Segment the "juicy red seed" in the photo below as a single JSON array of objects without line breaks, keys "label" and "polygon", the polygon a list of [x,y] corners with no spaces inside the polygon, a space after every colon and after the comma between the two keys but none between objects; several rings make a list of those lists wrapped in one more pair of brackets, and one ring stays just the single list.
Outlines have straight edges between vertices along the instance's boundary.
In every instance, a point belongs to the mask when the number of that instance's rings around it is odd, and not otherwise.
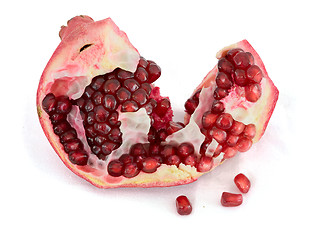
[{"label": "juicy red seed", "polygon": [[154,155],[158,155],[160,153],[161,147],[159,144],[150,144],[149,149],[149,153],[151,156]]},{"label": "juicy red seed", "polygon": [[171,156],[176,154],[177,151],[175,147],[171,145],[165,145],[161,151],[161,156],[162,156],[166,159]]},{"label": "juicy red seed", "polygon": [[134,157],[128,154],[123,154],[119,159],[119,161],[123,163],[124,164],[130,163],[134,161]]},{"label": "juicy red seed", "polygon": [[100,92],[95,92],[92,97],[93,103],[96,105],[98,105],[102,104],[103,100],[103,94]]},{"label": "juicy red seed", "polygon": [[94,124],[95,122],[95,113],[93,112],[89,112],[91,113],[88,113],[87,117],[85,119],[85,123],[89,124],[90,125]]},{"label": "juicy red seed", "polygon": [[146,151],[142,143],[137,143],[133,145],[130,150],[130,155],[135,156],[137,156],[146,155]]},{"label": "juicy red seed", "polygon": [[185,103],[185,108],[187,113],[191,115],[192,114],[193,114],[199,103],[197,103],[199,102],[192,99],[188,99]]},{"label": "juicy red seed", "polygon": [[130,99],[131,98],[131,94],[126,88],[122,87],[116,92],[116,96],[120,103],[122,103]]},{"label": "juicy red seed", "polygon": [[67,131],[71,128],[70,124],[66,121],[64,121],[57,124],[58,125],[53,126],[53,130],[55,134],[59,136],[61,135]]},{"label": "juicy red seed", "polygon": [[75,104],[79,106],[80,109],[84,109],[83,108],[85,104],[85,99],[81,97],[82,98],[80,98],[76,100],[75,99]]},{"label": "juicy red seed", "polygon": [[227,96],[228,96],[229,93],[228,92],[226,89],[224,89],[217,87],[214,92],[214,95],[213,95],[216,100],[220,100]]},{"label": "juicy red seed", "polygon": [[137,90],[138,88],[139,90],[140,85],[136,80],[132,79],[128,79],[124,81],[123,85],[131,92],[133,92]]},{"label": "juicy red seed", "polygon": [[241,173],[237,175],[234,179],[234,181],[239,190],[243,193],[247,193],[249,190],[251,185],[250,180],[243,174]]},{"label": "juicy red seed", "polygon": [[217,86],[224,89],[228,89],[232,87],[233,83],[232,82],[229,78],[228,75],[222,72],[219,72],[217,75],[216,80]]},{"label": "juicy red seed", "polygon": [[185,142],[186,143],[182,143],[178,146],[177,150],[177,154],[182,158],[185,158],[190,155],[194,153],[194,147],[191,143]]},{"label": "juicy red seed", "polygon": [[153,129],[152,125],[149,130],[148,136],[148,140],[151,144],[152,143],[156,142],[157,139],[156,138],[157,133],[155,129],[154,127]]},{"label": "juicy red seed", "polygon": [[252,84],[245,87],[245,96],[247,100],[251,102],[254,102],[258,101],[258,100],[261,96],[262,92],[261,87],[259,84]]},{"label": "juicy red seed", "polygon": [[214,157],[215,157],[219,156],[223,149],[223,147],[220,143],[215,150],[213,156]]},{"label": "juicy red seed", "polygon": [[141,56],[138,64],[139,68],[140,67],[146,68],[148,65],[148,63],[146,59],[142,57]]},{"label": "juicy red seed", "polygon": [[87,98],[91,98],[91,97],[95,91],[94,92],[94,88],[93,90],[90,86],[88,86],[85,88],[85,92],[84,90],[83,96]]},{"label": "juicy red seed", "polygon": [[192,211],[192,207],[187,197],[183,195],[182,195],[176,198],[176,207],[178,214],[183,215],[189,215]]},{"label": "juicy red seed", "polygon": [[216,114],[221,113],[225,110],[224,104],[220,101],[214,100],[214,101],[211,108],[211,112]]},{"label": "juicy red seed", "polygon": [[238,141],[236,145],[237,150],[240,152],[245,152],[249,150],[251,148],[252,144],[252,140],[248,138],[244,137],[241,137]]},{"label": "juicy red seed", "polygon": [[167,133],[165,129],[162,129],[158,131],[158,140],[163,141],[166,139],[167,135]]},{"label": "juicy red seed", "polygon": [[213,166],[213,161],[212,157],[204,156],[202,156],[197,164],[197,166],[196,167],[198,172],[206,172],[211,170]]},{"label": "juicy red seed", "polygon": [[105,80],[117,79],[116,78],[116,72],[120,69],[118,68],[116,69],[112,72],[105,75],[104,76]]},{"label": "juicy red seed", "polygon": [[153,110],[153,106],[151,102],[150,101],[148,102],[143,106],[146,110],[146,112],[148,115],[152,114]]},{"label": "juicy red seed", "polygon": [[247,124],[249,125],[245,126],[243,133],[243,136],[248,137],[246,138],[253,139],[255,137],[256,133],[256,128],[254,124]]},{"label": "juicy red seed", "polygon": [[66,115],[62,114],[55,113],[53,114],[49,117],[52,123],[53,124],[57,124],[57,123],[62,121],[66,119]]},{"label": "juicy red seed", "polygon": [[88,154],[83,150],[79,150],[74,152],[69,153],[69,158],[70,162],[77,165],[81,165],[82,166],[87,165],[88,159]]},{"label": "juicy red seed", "polygon": [[226,141],[227,137],[227,133],[223,130],[213,127],[215,128],[213,128],[209,131],[209,135],[213,138],[219,143],[224,143]]},{"label": "juicy red seed", "polygon": [[117,90],[121,87],[121,85],[119,81],[115,79],[112,79],[108,80],[104,83],[103,88],[104,92],[107,94],[115,94]]},{"label": "juicy red seed", "polygon": [[118,70],[117,74],[117,78],[120,80],[124,80],[127,79],[132,78],[134,77],[133,73],[125,70],[119,69],[121,70]]},{"label": "juicy red seed", "polygon": [[103,105],[107,110],[111,111],[115,110],[117,106],[117,102],[116,98],[112,95],[108,95],[110,94],[106,95],[105,95],[103,99]]},{"label": "juicy red seed", "polygon": [[125,101],[122,105],[121,110],[123,112],[135,112],[139,110],[139,108],[138,104],[134,101],[128,100],[129,101]]},{"label": "juicy red seed", "polygon": [[211,129],[214,125],[216,121],[218,115],[210,112],[211,111],[208,111],[204,113],[202,118],[202,122],[203,128],[207,129]]},{"label": "juicy red seed", "polygon": [[147,71],[143,68],[142,67],[138,67],[134,75],[134,78],[140,82],[141,83],[143,83],[147,81],[148,79],[148,75]]},{"label": "juicy red seed", "polygon": [[138,175],[140,171],[138,167],[137,163],[133,162],[132,163],[128,163],[124,165],[122,173],[123,176],[127,178],[132,178]]},{"label": "juicy red seed", "polygon": [[253,65],[254,63],[254,59],[253,55],[249,52],[246,52],[247,55],[249,59],[249,65]]},{"label": "juicy red seed", "polygon": [[231,128],[231,127],[233,123],[233,119],[232,115],[231,115],[228,113],[223,113],[216,119],[216,123],[215,123],[217,127],[221,129],[226,130],[230,128]]},{"label": "juicy red seed", "polygon": [[98,107],[94,108],[94,112],[95,120],[98,122],[103,122],[107,121],[108,115],[109,117],[109,112],[102,106],[96,106]]},{"label": "juicy red seed", "polygon": [[233,58],[237,53],[242,52],[243,52],[243,50],[239,48],[236,48],[229,50],[226,55],[226,58],[230,61],[232,61]]},{"label": "juicy red seed", "polygon": [[157,106],[154,110],[154,111],[158,116],[163,117],[167,112],[171,105],[169,100],[165,98],[161,99],[158,103]]},{"label": "juicy red seed", "polygon": [[119,128],[114,128],[109,132],[108,136],[109,140],[113,142],[120,142],[122,137],[122,134]]},{"label": "juicy red seed", "polygon": [[132,99],[136,102],[141,106],[145,104],[147,101],[147,94],[144,89],[141,89],[141,88],[137,90],[132,94]]},{"label": "juicy red seed", "polygon": [[71,140],[65,143],[64,144],[64,148],[67,153],[71,153],[70,152],[83,149],[83,145],[81,141],[78,139],[73,139],[75,140]]},{"label": "juicy red seed", "polygon": [[197,155],[193,154],[186,157],[186,158],[181,161],[185,164],[185,165],[196,166],[196,165],[198,161]]},{"label": "juicy red seed", "polygon": [[148,157],[142,160],[142,169],[140,169],[144,172],[149,173],[154,173],[160,165],[160,163],[158,159],[152,157]]},{"label": "juicy red seed", "polygon": [[200,152],[201,155],[205,155],[206,151],[208,147],[212,141],[212,139],[206,138],[202,144],[201,143]]},{"label": "juicy red seed", "polygon": [[199,101],[200,95],[202,89],[198,89],[194,94],[192,97],[193,100],[198,101]]},{"label": "juicy red seed", "polygon": [[101,146],[107,139],[106,137],[100,136],[96,136],[94,139],[94,143],[97,145]]},{"label": "juicy red seed", "polygon": [[246,86],[248,83],[249,82],[247,78],[246,73],[243,69],[236,69],[234,75],[234,80],[237,85],[242,86]]},{"label": "juicy red seed", "polygon": [[178,131],[184,128],[186,126],[183,123],[179,122],[170,121],[167,125],[167,134],[169,135],[173,134],[173,133]]},{"label": "juicy red seed", "polygon": [[153,63],[150,63],[147,68],[146,70],[147,70],[149,78],[148,76],[148,82],[151,83],[155,81],[159,78],[161,74],[161,70],[159,66]]},{"label": "juicy red seed", "polygon": [[91,85],[91,88],[97,91],[104,84],[105,80],[103,77],[104,76],[96,76],[98,77],[94,77],[90,85]]},{"label": "juicy red seed", "polygon": [[224,72],[225,73],[230,74],[234,71],[234,67],[233,64],[226,59],[225,58],[221,58],[218,62],[218,69],[220,72]]},{"label": "juicy red seed", "polygon": [[169,165],[174,165],[178,167],[181,162],[181,160],[179,156],[177,155],[172,155],[168,157],[165,161],[166,164]]},{"label": "juicy red seed", "polygon": [[245,69],[250,66],[250,57],[247,53],[243,52],[241,52],[237,53],[233,58],[233,61],[236,67],[236,68]]},{"label": "juicy red seed", "polygon": [[95,137],[97,134],[95,131],[94,127],[92,126],[88,127],[86,127],[86,135],[89,137]]},{"label": "juicy red seed", "polygon": [[236,194],[225,192],[223,192],[221,198],[221,202],[222,206],[228,207],[232,207],[241,205],[243,200],[242,195],[240,194]]},{"label": "juicy red seed", "polygon": [[104,135],[107,135],[110,131],[111,129],[109,125],[105,123],[96,123],[93,125],[95,130],[98,134]]},{"label": "juicy red seed", "polygon": [[224,159],[226,159],[234,157],[237,153],[237,149],[234,147],[227,147],[224,151]]},{"label": "juicy red seed", "polygon": [[91,150],[95,155],[97,155],[101,153],[101,147],[100,146],[96,146],[96,145],[92,147]]},{"label": "juicy red seed", "polygon": [[148,83],[142,83],[141,86],[142,89],[144,89],[148,96],[151,94],[152,89],[150,84]]},{"label": "juicy red seed", "polygon": [[75,130],[76,129],[71,128],[73,129],[71,129],[64,133],[60,136],[60,142],[63,143],[73,140],[77,139],[77,134]]},{"label": "juicy red seed", "polygon": [[84,109],[86,113],[87,111],[87,113],[93,110],[94,109],[94,105],[90,99],[89,99],[85,101]]},{"label": "juicy red seed", "polygon": [[109,124],[113,126],[117,124],[118,122],[118,113],[116,112],[112,112],[110,115],[109,120]]},{"label": "juicy red seed", "polygon": [[117,144],[109,142],[105,142],[101,147],[102,152],[106,155],[108,155],[114,150],[119,147],[117,145]]},{"label": "juicy red seed", "polygon": [[257,65],[254,65],[250,66],[247,70],[247,78],[252,81],[258,83],[260,83],[262,79],[263,75],[261,70]]},{"label": "juicy red seed", "polygon": [[226,141],[226,142],[228,146],[233,147],[235,146],[239,138],[239,136],[233,135],[229,135]]},{"label": "juicy red seed", "polygon": [[42,108],[44,109],[46,113],[50,114],[54,112],[55,111],[56,103],[55,97],[54,94],[50,93],[46,95],[42,102]]},{"label": "juicy red seed", "polygon": [[113,160],[111,161],[110,161],[108,165],[107,170],[109,174],[110,175],[114,177],[118,177],[122,175],[123,167],[123,163],[121,161],[117,160]]},{"label": "juicy red seed", "polygon": [[68,97],[65,97],[64,96],[56,98],[56,103],[57,101],[56,108],[56,112],[58,113],[67,114],[71,111],[72,107],[72,104]]},{"label": "juicy red seed", "polygon": [[234,121],[233,120],[233,124],[232,126],[229,130],[230,133],[234,135],[240,135],[243,131],[245,127],[245,126],[242,122]]}]

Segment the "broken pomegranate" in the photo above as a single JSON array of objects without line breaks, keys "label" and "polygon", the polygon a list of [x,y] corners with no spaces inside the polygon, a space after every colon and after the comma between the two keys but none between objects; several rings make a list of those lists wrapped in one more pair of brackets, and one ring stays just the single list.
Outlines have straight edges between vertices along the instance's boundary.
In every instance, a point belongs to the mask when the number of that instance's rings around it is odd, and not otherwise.
[{"label": "broken pomegranate", "polygon": [[243,193],[247,193],[249,190],[251,185],[250,180],[243,174],[241,173],[237,175],[234,179],[234,181],[239,190]]},{"label": "broken pomegranate", "polygon": [[192,207],[189,200],[186,196],[182,195],[176,198],[176,206],[177,212],[181,215],[189,215],[192,211]]},{"label": "broken pomegranate", "polygon": [[126,34],[120,30],[110,18],[96,22],[87,16],[77,16],[68,21],[68,25],[62,27],[59,34],[61,42],[53,54],[41,77],[37,94],[37,108],[42,128],[54,149],[68,168],[97,187],[105,188],[126,187],[144,187],[171,186],[193,182],[206,172],[210,171],[225,160],[234,156],[239,152],[248,151],[252,145],[260,139],[266,128],[278,98],[278,91],[269,77],[259,56],[246,40],[241,41],[222,50],[217,54],[218,64],[209,73],[186,102],[185,107],[186,112],[184,123],[173,121],[173,113],[169,98],[161,96],[159,88],[154,83],[161,75],[161,68],[153,61],[144,59],[130,42]]},{"label": "broken pomegranate", "polygon": [[233,207],[241,205],[243,201],[243,198],[241,194],[236,194],[227,192],[223,192],[221,198],[221,202],[222,206],[229,207]]}]

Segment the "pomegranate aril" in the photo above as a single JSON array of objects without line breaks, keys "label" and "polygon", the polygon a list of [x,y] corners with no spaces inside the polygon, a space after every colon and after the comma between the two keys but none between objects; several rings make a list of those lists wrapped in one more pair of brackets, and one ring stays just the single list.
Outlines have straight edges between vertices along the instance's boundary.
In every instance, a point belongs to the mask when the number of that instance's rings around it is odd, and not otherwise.
[{"label": "pomegranate aril", "polygon": [[88,159],[88,154],[83,150],[80,150],[76,151],[69,153],[69,158],[70,162],[77,165],[81,165],[82,166],[87,165]]},{"label": "pomegranate aril", "polygon": [[185,125],[183,123],[179,122],[170,121],[167,126],[167,134],[169,135],[173,134],[173,133],[178,131],[185,127]]},{"label": "pomegranate aril", "polygon": [[235,64],[236,68],[245,69],[250,66],[250,57],[247,53],[243,52],[238,52],[233,58],[233,63]]},{"label": "pomegranate aril", "polygon": [[106,80],[102,77],[104,76],[96,76],[98,77],[94,77],[90,85],[91,85],[91,88],[97,91],[97,90],[101,88],[105,81]]},{"label": "pomegranate aril", "polygon": [[141,170],[146,173],[154,173],[160,165],[160,163],[158,159],[153,157],[147,157],[142,160],[142,168]]},{"label": "pomegranate aril", "polygon": [[161,152],[161,156],[162,156],[166,159],[171,156],[176,154],[177,150],[174,146],[170,145],[166,145],[162,148]]},{"label": "pomegranate aril", "polygon": [[249,60],[249,64],[250,66],[254,64],[254,58],[252,54],[253,53],[247,52],[246,53],[247,55]]},{"label": "pomegranate aril", "polygon": [[121,85],[119,81],[115,79],[112,79],[108,80],[104,83],[103,88],[104,92],[107,94],[115,94],[118,89],[120,89]]},{"label": "pomegranate aril", "polygon": [[227,138],[226,142],[228,146],[233,147],[235,146],[239,138],[239,136],[233,135],[229,135]]},{"label": "pomegranate aril", "polygon": [[143,83],[147,81],[148,79],[148,75],[147,71],[143,68],[142,67],[138,67],[134,75],[134,78],[141,83]]},{"label": "pomegranate aril", "polygon": [[150,84],[148,83],[142,83],[141,86],[142,89],[144,89],[148,96],[151,94],[152,89]]},{"label": "pomegranate aril", "polygon": [[233,121],[232,127],[229,130],[229,132],[233,135],[240,135],[243,131],[245,127],[245,124],[241,123],[243,122]]},{"label": "pomegranate aril", "polygon": [[72,128],[73,129],[71,129],[64,133],[60,136],[60,142],[63,143],[73,140],[77,138],[77,134],[76,130]]},{"label": "pomegranate aril", "polygon": [[234,157],[237,153],[237,149],[234,147],[227,147],[227,148],[223,150],[224,154],[224,159],[228,159]]},{"label": "pomegranate aril", "polygon": [[53,114],[49,117],[51,121],[52,124],[56,124],[64,120],[66,120],[66,115],[64,114],[55,113]]},{"label": "pomegranate aril", "polygon": [[218,69],[220,72],[224,72],[225,73],[230,74],[234,71],[234,67],[232,63],[230,62],[225,58],[221,58],[218,62]]},{"label": "pomegranate aril", "polygon": [[192,114],[193,114],[199,103],[199,102],[192,99],[188,99],[185,103],[185,106],[184,104],[187,113],[191,115]]},{"label": "pomegranate aril", "polygon": [[102,106],[97,106],[94,110],[94,116],[96,121],[99,122],[103,122],[107,121],[109,114],[109,112]]},{"label": "pomegranate aril", "polygon": [[239,48],[235,48],[230,50],[229,50],[226,55],[226,59],[229,59],[227,60],[232,61],[233,58],[237,53],[242,52],[243,52],[243,50]]},{"label": "pomegranate aril", "polygon": [[116,92],[116,96],[119,102],[122,103],[130,99],[131,97],[131,95],[130,91],[123,87],[122,87]]},{"label": "pomegranate aril", "polygon": [[252,144],[252,140],[246,137],[241,137],[237,142],[236,147],[239,152],[245,152],[249,150],[251,148]]},{"label": "pomegranate aril", "polygon": [[240,86],[246,86],[248,83],[249,82],[247,78],[245,70],[241,69],[236,69],[234,74],[234,78],[235,84],[239,85]]},{"label": "pomegranate aril", "polygon": [[224,130],[217,128],[215,128],[215,127],[211,129],[208,133],[208,135],[212,138],[214,138],[217,142],[222,144],[223,143],[225,142],[227,138],[227,134]]},{"label": "pomegranate aril", "polygon": [[94,92],[94,88],[93,90],[90,86],[87,86],[85,89],[84,93],[83,94],[84,97],[87,98],[91,98],[91,97],[95,91]]},{"label": "pomegranate aril", "polygon": [[135,156],[147,155],[145,154],[147,153],[142,143],[137,143],[133,145],[130,149],[130,155]]},{"label": "pomegranate aril", "polygon": [[134,161],[134,157],[128,154],[124,154],[119,158],[119,162],[120,161],[124,164],[130,163]]},{"label": "pomegranate aril", "polygon": [[202,89],[198,89],[194,94],[192,97],[193,100],[198,101],[199,101],[200,95]]},{"label": "pomegranate aril", "polygon": [[223,147],[220,143],[215,150],[213,156],[214,157],[215,157],[219,156],[223,149]]},{"label": "pomegranate aril", "polygon": [[139,110],[139,106],[138,105],[135,101],[129,100],[127,101],[126,101],[122,104],[121,109],[122,112],[135,112]]},{"label": "pomegranate aril", "polygon": [[169,100],[165,98],[163,99],[158,102],[157,106],[154,110],[154,111],[158,116],[163,117],[167,112],[171,105]]},{"label": "pomegranate aril", "polygon": [[133,92],[137,90],[138,88],[139,90],[140,85],[136,80],[132,79],[128,79],[124,81],[123,85],[131,92]]},{"label": "pomegranate aril", "polygon": [[216,100],[220,100],[227,96],[228,96],[229,93],[228,92],[226,89],[224,89],[217,87],[214,92],[214,95],[213,95]]},{"label": "pomegranate aril", "polygon": [[55,94],[50,93],[45,96],[45,97],[42,101],[42,107],[45,111],[47,113],[50,115],[51,114],[54,112],[55,112],[56,103],[56,99],[54,95]]},{"label": "pomegranate aril", "polygon": [[136,102],[141,106],[145,104],[147,101],[147,94],[144,89],[141,88],[137,90],[132,94],[132,99]]},{"label": "pomegranate aril", "polygon": [[108,136],[109,140],[113,142],[120,142],[122,138],[122,134],[119,128],[114,128],[109,132]]},{"label": "pomegranate aril", "polygon": [[67,121],[63,121],[53,126],[53,130],[55,134],[59,136],[61,135],[71,128],[70,124]]},{"label": "pomegranate aril", "polygon": [[92,101],[89,99],[85,101],[84,107],[84,111],[88,113],[89,112],[93,110],[94,109],[94,105]]},{"label": "pomegranate aril", "polygon": [[186,157],[186,158],[182,160],[182,163],[186,165],[195,166],[196,166],[197,162],[198,164],[198,159],[197,155],[193,154]]},{"label": "pomegranate aril", "polygon": [[85,123],[89,125],[90,125],[94,124],[96,120],[95,119],[95,115],[97,115],[93,112],[89,112],[91,113],[88,113],[84,119],[85,119]]},{"label": "pomegranate aril", "polygon": [[83,145],[81,141],[78,139],[73,139],[75,140],[71,140],[65,143],[64,144],[64,149],[67,153],[71,153],[70,152],[83,149]]},{"label": "pomegranate aril", "polygon": [[190,203],[188,198],[186,196],[182,195],[176,198],[176,207],[178,214],[183,215],[189,215],[192,211],[192,207]]},{"label": "pomegranate aril", "polygon": [[242,195],[240,194],[236,194],[225,192],[223,192],[221,198],[221,202],[222,206],[228,207],[232,207],[241,205],[243,200]]},{"label": "pomegranate aril", "polygon": [[96,105],[98,105],[102,104],[103,100],[103,94],[100,92],[95,92],[92,97],[93,103]]},{"label": "pomegranate aril", "polygon": [[160,153],[161,147],[159,144],[150,144],[149,147],[149,153],[151,156],[156,155],[158,155]]},{"label": "pomegranate aril", "polygon": [[148,82],[151,83],[155,81],[159,78],[161,74],[161,70],[159,66],[157,64],[153,63],[149,63],[148,67],[146,69],[148,73]]},{"label": "pomegranate aril", "polygon": [[233,84],[231,80],[229,78],[227,74],[222,72],[219,72],[217,75],[216,79],[216,83],[218,87],[225,89],[227,89],[231,88]]},{"label": "pomegranate aril", "polygon": [[101,146],[107,139],[106,137],[100,136],[96,136],[94,139],[94,144]]},{"label": "pomegranate aril", "polygon": [[237,175],[234,179],[234,181],[239,190],[243,193],[247,193],[249,190],[251,185],[250,180],[243,174],[241,173]]},{"label": "pomegranate aril", "polygon": [[92,153],[95,153],[93,154],[97,155],[101,153],[101,147],[99,146],[93,146],[91,149]]},{"label": "pomegranate aril", "polygon": [[105,95],[103,99],[103,105],[108,111],[112,111],[116,109],[117,105],[117,101],[115,97],[112,95],[108,95],[110,94],[106,95]]},{"label": "pomegranate aril", "polygon": [[103,153],[103,154],[108,155],[114,150],[120,146],[114,143],[108,142],[104,142],[106,143],[102,144],[101,149]]},{"label": "pomegranate aril", "polygon": [[119,69],[118,67],[117,69],[116,69],[112,72],[108,73],[105,75],[104,76],[105,80],[113,80],[117,78],[116,75],[116,74]]},{"label": "pomegranate aril", "polygon": [[202,124],[203,128],[207,129],[211,129],[214,125],[216,121],[218,115],[210,112],[211,111],[208,111],[204,113],[202,117]]},{"label": "pomegranate aril", "polygon": [[179,145],[177,149],[177,153],[181,158],[185,158],[190,155],[194,153],[194,147],[191,143],[185,142]]},{"label": "pomegranate aril", "polygon": [[261,86],[258,84],[251,84],[245,87],[245,96],[247,100],[251,102],[254,102],[258,101],[261,96],[262,92]]},{"label": "pomegranate aril", "polygon": [[68,97],[62,96],[57,98],[56,99],[56,113],[67,114],[71,111],[72,107],[72,104]]},{"label": "pomegranate aril", "polygon": [[217,114],[222,113],[225,109],[224,104],[220,101],[214,100],[211,108],[211,112]]},{"label": "pomegranate aril", "polygon": [[138,67],[142,67],[145,68],[149,65],[148,64],[147,60],[143,57],[140,56],[140,61],[139,59]]},{"label": "pomegranate aril", "polygon": [[181,160],[179,156],[177,155],[173,155],[169,156],[167,159],[166,157],[165,163],[168,165],[174,165],[178,167],[181,162]]},{"label": "pomegranate aril", "polygon": [[109,125],[105,123],[96,123],[92,126],[94,126],[94,130],[99,134],[103,135],[107,135],[110,131],[111,129]]},{"label": "pomegranate aril", "polygon": [[133,162],[132,163],[128,163],[124,165],[122,173],[123,176],[127,178],[132,178],[138,175],[140,171],[140,169],[138,167],[137,163]]},{"label": "pomegranate aril", "polygon": [[125,70],[119,69],[117,73],[117,77],[119,80],[123,80],[127,79],[135,77],[133,76],[135,75],[131,72]]},{"label": "pomegranate aril", "polygon": [[225,130],[229,129],[229,127],[230,129],[233,123],[233,119],[232,115],[231,115],[228,113],[222,113],[216,120],[216,121],[215,125],[219,128]]},{"label": "pomegranate aril", "polygon": [[243,136],[248,137],[246,138],[253,139],[255,137],[256,131],[256,126],[253,124],[249,124],[247,125],[246,125],[243,132]]},{"label": "pomegranate aril", "polygon": [[250,66],[247,70],[247,78],[252,81],[256,83],[260,83],[262,79],[263,75],[261,70],[257,65],[254,65]]},{"label": "pomegranate aril", "polygon": [[213,161],[212,157],[206,156],[202,156],[197,164],[197,166],[196,167],[198,172],[206,172],[211,170],[213,166]]},{"label": "pomegranate aril", "polygon": [[116,112],[112,112],[109,117],[109,120],[108,121],[111,126],[113,126],[117,124],[118,122],[118,113]]},{"label": "pomegranate aril", "polygon": [[114,177],[118,177],[122,175],[123,167],[123,163],[121,161],[117,160],[113,160],[111,161],[110,161],[108,165],[107,170],[109,174],[110,175]]}]

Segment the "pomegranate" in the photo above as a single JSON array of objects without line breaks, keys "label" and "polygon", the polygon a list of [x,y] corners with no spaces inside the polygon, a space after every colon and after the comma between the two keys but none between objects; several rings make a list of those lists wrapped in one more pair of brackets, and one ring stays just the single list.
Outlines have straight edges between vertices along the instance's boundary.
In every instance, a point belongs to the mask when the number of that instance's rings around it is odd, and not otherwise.
[{"label": "pomegranate", "polygon": [[98,187],[104,188],[127,187],[145,187],[170,186],[191,183],[206,172],[210,171],[225,160],[234,156],[239,152],[245,152],[263,135],[278,99],[278,91],[269,77],[259,56],[249,43],[245,40],[223,49],[217,54],[218,64],[213,68],[196,89],[185,105],[186,114],[184,123],[174,122],[170,98],[161,96],[160,90],[154,83],[161,75],[161,68],[153,61],[144,59],[130,42],[126,34],[120,30],[110,18],[96,22],[87,16],[77,16],[68,21],[68,25],[62,27],[59,34],[61,42],[53,54],[41,77],[37,93],[37,108],[41,126],[54,149],[67,167],[76,174]]}]

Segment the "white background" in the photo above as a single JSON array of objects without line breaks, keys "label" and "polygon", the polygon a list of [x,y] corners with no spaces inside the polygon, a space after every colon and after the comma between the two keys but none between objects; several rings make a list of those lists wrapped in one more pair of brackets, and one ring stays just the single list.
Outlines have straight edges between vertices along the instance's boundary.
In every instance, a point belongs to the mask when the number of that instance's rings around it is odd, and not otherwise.
[{"label": "white background", "polygon": [[[1,239],[236,239],[320,239],[319,216],[320,212],[319,183],[320,158],[319,153],[319,86],[320,42],[319,31],[320,19],[317,1],[181,1],[51,1],[8,1],[1,6],[1,45],[1,112],[0,235]],[[263,60],[270,76],[280,91],[279,100],[265,135],[249,152],[239,155],[192,184],[168,188],[148,189],[98,189],[75,175],[65,167],[51,147],[41,129],[36,112],[36,92],[41,73],[54,50],[59,43],[58,30],[72,17],[80,14],[89,15],[96,20],[111,17],[119,27],[127,33],[131,42],[146,58],[155,60],[162,67],[162,76],[156,83],[162,88],[162,94],[170,96],[175,109],[181,109],[185,101],[210,69],[216,64],[215,53],[223,47],[246,38],[257,51]],[[224,208],[219,203],[222,191],[238,192],[233,183],[233,177],[240,172],[245,173],[253,183],[249,193],[245,195],[243,204],[236,208]],[[188,195],[194,210],[190,216],[179,216],[175,209],[175,198],[181,194]]]}]

